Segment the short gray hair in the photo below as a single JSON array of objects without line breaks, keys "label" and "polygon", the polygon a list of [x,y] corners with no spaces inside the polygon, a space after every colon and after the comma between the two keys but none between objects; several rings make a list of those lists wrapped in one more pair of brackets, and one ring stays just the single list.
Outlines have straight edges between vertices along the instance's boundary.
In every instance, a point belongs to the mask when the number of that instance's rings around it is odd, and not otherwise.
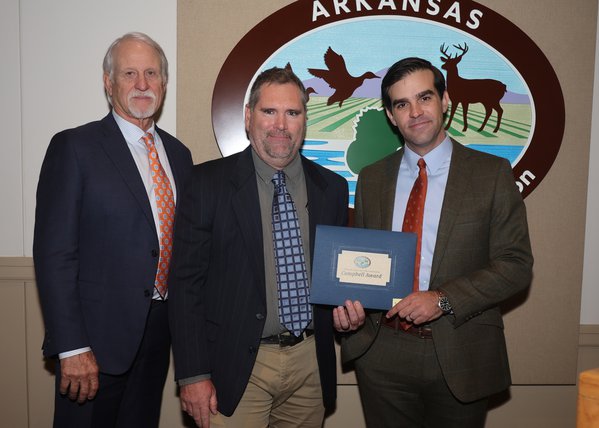
[{"label": "short gray hair", "polygon": [[111,81],[113,81],[114,65],[113,53],[116,47],[123,41],[132,40],[139,41],[148,45],[156,50],[160,59],[161,67],[161,74],[165,85],[168,81],[168,61],[161,46],[147,35],[140,32],[130,32],[115,40],[110,46],[107,51],[103,61],[103,72],[108,75]]},{"label": "short gray hair", "polygon": [[305,111],[307,110],[308,96],[306,93],[305,88],[301,80],[290,69],[284,68],[274,67],[260,73],[254,82],[251,88],[248,103],[250,110],[253,110],[260,98],[260,91],[263,86],[270,84],[278,84],[280,85],[290,83],[296,85],[302,94],[302,103]]}]

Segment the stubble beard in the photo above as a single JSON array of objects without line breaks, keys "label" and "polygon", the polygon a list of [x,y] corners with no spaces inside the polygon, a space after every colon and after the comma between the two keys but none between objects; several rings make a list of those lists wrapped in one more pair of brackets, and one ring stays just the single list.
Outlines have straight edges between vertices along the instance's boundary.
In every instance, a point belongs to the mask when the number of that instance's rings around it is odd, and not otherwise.
[{"label": "stubble beard", "polygon": [[[290,134],[287,132],[269,132],[266,136],[262,141],[265,152],[273,159],[289,159],[292,155],[294,151],[294,144]],[[288,142],[284,146],[280,144],[275,145],[280,149],[275,151],[275,146],[268,141],[269,137],[273,137],[278,138],[284,137],[288,139]],[[280,150],[283,146],[284,150]]]}]

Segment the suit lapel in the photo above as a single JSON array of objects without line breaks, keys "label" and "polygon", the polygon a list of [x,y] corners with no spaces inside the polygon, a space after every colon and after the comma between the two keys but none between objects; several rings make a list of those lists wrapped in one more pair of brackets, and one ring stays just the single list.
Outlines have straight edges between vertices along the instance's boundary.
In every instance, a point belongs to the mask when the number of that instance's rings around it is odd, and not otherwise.
[{"label": "suit lapel", "polygon": [[402,157],[403,157],[403,149],[398,152],[396,156],[391,156],[385,166],[385,172],[381,184],[381,205],[380,209],[381,213],[381,228],[384,230],[392,230],[393,218],[397,180]]},{"label": "suit lapel", "polygon": [[308,207],[310,234],[310,245],[311,253],[313,253],[315,238],[316,225],[322,222],[323,212],[325,205],[325,201],[324,200],[327,183],[312,163],[302,156],[301,159],[305,177],[308,202]]},{"label": "suit lapel", "polygon": [[156,232],[155,224],[147,193],[137,167],[125,140],[111,113],[110,113],[101,121],[104,134],[100,142],[104,149],[107,155],[112,161],[135,198],[151,227]]},{"label": "suit lapel", "polygon": [[463,148],[461,144],[452,140],[453,148],[452,156],[439,224],[432,265],[430,282],[433,284],[437,273],[445,252],[455,221],[460,210],[464,194],[468,189],[471,176],[471,172],[467,165],[468,154]]},{"label": "suit lapel", "polygon": [[[251,153],[251,147],[249,147],[240,154],[231,181],[233,186],[232,205],[245,245],[248,250],[247,256],[250,260],[257,278],[258,278],[257,284],[264,284],[265,280],[264,271],[264,260],[262,230],[262,222],[259,203],[259,196],[256,181],[256,176]],[[258,290],[265,299],[265,290],[262,285]]]},{"label": "suit lapel", "polygon": [[155,130],[159,135],[164,147],[167,154],[168,160],[175,183],[175,186],[180,189],[183,183],[181,183],[180,168],[178,168],[178,159],[175,155],[174,144],[171,137],[163,131],[156,126],[155,125]]}]

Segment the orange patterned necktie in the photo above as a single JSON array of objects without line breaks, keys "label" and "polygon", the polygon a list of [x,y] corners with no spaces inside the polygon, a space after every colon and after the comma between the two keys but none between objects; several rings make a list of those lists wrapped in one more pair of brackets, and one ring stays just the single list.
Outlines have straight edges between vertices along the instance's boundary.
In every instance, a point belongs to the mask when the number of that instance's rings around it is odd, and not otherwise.
[{"label": "orange patterned necktie", "polygon": [[148,155],[152,179],[155,186],[154,191],[157,208],[157,213],[159,220],[159,233],[160,253],[158,266],[155,281],[155,287],[163,299],[166,295],[167,289],[167,281],[172,251],[172,234],[173,230],[175,206],[174,197],[169,179],[160,162],[152,134],[146,133],[142,138],[148,150]]},{"label": "orange patterned necktie", "polygon": [[418,177],[415,181],[409,197],[403,222],[402,228],[402,232],[412,232],[418,234],[415,262],[413,292],[419,291],[419,273],[421,254],[424,209],[427,190],[427,181],[426,164],[423,158],[420,158],[417,164],[419,168],[419,172]]}]

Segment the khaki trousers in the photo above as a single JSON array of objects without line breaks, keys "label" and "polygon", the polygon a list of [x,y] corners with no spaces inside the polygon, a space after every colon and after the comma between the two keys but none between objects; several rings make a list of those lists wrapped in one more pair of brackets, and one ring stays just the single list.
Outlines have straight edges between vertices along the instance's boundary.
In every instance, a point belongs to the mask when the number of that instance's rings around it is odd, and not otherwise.
[{"label": "khaki trousers", "polygon": [[256,361],[248,384],[240,402],[232,416],[227,417],[219,413],[211,418],[211,427],[226,428],[290,428],[294,427],[311,428],[321,428],[324,417],[324,410],[319,373],[316,357],[314,335],[292,347],[279,347],[278,345],[262,344],[259,349]]}]

